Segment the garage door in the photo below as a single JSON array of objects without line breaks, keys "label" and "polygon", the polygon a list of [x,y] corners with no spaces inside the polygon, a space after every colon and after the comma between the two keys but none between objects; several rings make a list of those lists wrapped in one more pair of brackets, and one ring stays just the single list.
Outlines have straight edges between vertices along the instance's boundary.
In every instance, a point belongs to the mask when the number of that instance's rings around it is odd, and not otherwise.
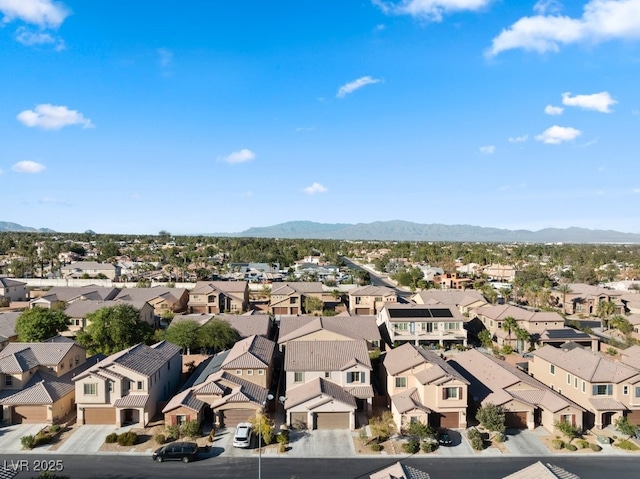
[{"label": "garage door", "polygon": [[505,424],[506,428],[523,429],[527,428],[527,412],[505,412]]},{"label": "garage door", "polygon": [[273,309],[273,313],[276,315],[287,315],[288,313],[288,308],[284,307],[274,307]]},{"label": "garage door", "polygon": [[355,310],[355,314],[358,315],[370,315],[370,309],[368,308],[356,308]]},{"label": "garage door", "polygon": [[630,422],[635,425],[640,425],[640,410],[632,410],[634,411],[629,411],[626,415]]},{"label": "garage door", "polygon": [[95,425],[102,424],[115,424],[116,420],[116,412],[115,408],[84,408],[84,424],[91,424]]},{"label": "garage door", "polygon": [[229,410],[223,410],[224,418],[223,417],[225,427],[234,427],[241,422],[245,422],[249,420],[254,418],[256,414],[255,410],[249,409],[229,409]]},{"label": "garage door", "polygon": [[323,413],[317,413],[316,420],[316,429],[350,429],[350,413],[346,412],[325,412]]},{"label": "garage door", "polygon": [[440,427],[447,428],[452,428],[454,429],[459,427],[459,412],[451,412],[446,414],[441,414]]},{"label": "garage door", "polygon": [[291,426],[295,429],[307,429],[307,420],[308,416],[306,412],[292,412],[291,415]]},{"label": "garage door", "polygon": [[47,422],[47,406],[37,405],[39,406],[18,406],[14,407],[12,415],[12,424],[33,423],[42,423]]}]

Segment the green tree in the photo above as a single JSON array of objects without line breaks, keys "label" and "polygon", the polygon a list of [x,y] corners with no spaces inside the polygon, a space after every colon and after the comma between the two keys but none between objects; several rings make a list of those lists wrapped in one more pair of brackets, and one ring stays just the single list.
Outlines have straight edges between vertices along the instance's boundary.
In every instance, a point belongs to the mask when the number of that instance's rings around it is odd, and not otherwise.
[{"label": "green tree", "polygon": [[183,320],[185,321],[174,322],[166,331],[165,336],[166,340],[179,346],[183,349],[186,354],[190,354],[190,350],[199,344],[199,334],[202,327],[194,320]]},{"label": "green tree", "polygon": [[258,412],[247,420],[253,424],[255,433],[257,436],[261,436],[262,442],[259,446],[260,448],[262,445],[269,445],[273,440],[273,433],[274,425],[273,421],[262,412]]},{"label": "green tree", "polygon": [[492,337],[490,333],[487,329],[484,329],[478,333],[478,338],[480,341],[482,346],[486,348],[490,348],[493,344]]},{"label": "green tree", "polygon": [[214,352],[226,349],[232,346],[240,339],[240,333],[226,321],[218,318],[214,318],[204,325],[200,331],[200,346],[213,349]]},{"label": "green tree", "polygon": [[600,301],[597,306],[596,312],[597,316],[601,319],[602,325],[604,329],[608,328],[609,321],[609,317],[615,312],[616,308],[614,301]]},{"label": "green tree", "polygon": [[309,296],[305,298],[304,304],[305,312],[310,313],[322,311],[322,309],[324,304],[321,298],[313,296]]},{"label": "green tree", "polygon": [[376,439],[377,442],[381,442],[387,440],[392,434],[396,432],[396,426],[391,411],[384,411],[378,416],[374,417],[369,420],[369,424],[372,436]]},{"label": "green tree", "polygon": [[15,329],[18,336],[18,340],[24,342],[41,342],[55,336],[60,332],[67,330],[70,323],[69,317],[62,311],[54,309],[47,309],[39,307],[35,307],[24,311],[17,319]]},{"label": "green tree", "polygon": [[145,343],[150,342],[153,336],[153,330],[149,324],[139,318],[139,310],[127,303],[115,306],[105,307],[87,315],[86,318],[88,325],[86,329],[77,335],[77,341],[88,349],[90,354],[102,353],[106,355],[112,354],[142,342]]},{"label": "green tree", "polygon": [[571,288],[568,284],[563,284],[558,287],[558,292],[562,294],[562,301],[561,310],[563,313],[566,312],[566,296],[571,293],[573,292]]},{"label": "green tree", "polygon": [[511,317],[512,316],[508,316],[503,320],[501,328],[505,331],[508,332],[508,339],[509,343],[507,344],[511,344],[511,337],[512,333],[516,331],[518,328],[518,324],[515,318]]},{"label": "green tree", "polygon": [[639,427],[631,422],[627,416],[621,416],[614,421],[614,425],[617,431],[618,431],[622,434],[626,435],[630,438],[636,434],[639,428]]},{"label": "green tree", "polygon": [[569,442],[578,437],[580,437],[581,433],[580,428],[579,428],[571,423],[566,421],[554,421],[554,427],[564,435],[568,438]]},{"label": "green tree", "polygon": [[515,333],[517,340],[517,348],[516,348],[518,352],[522,352],[526,349],[526,345],[530,343],[532,338],[530,333],[525,329],[517,327]]},{"label": "green tree", "polygon": [[483,427],[492,432],[499,433],[504,433],[506,427],[505,424],[506,418],[504,406],[499,406],[492,403],[488,403],[479,408],[476,415],[476,419],[480,422]]},{"label": "green tree", "polygon": [[633,325],[623,316],[619,315],[615,315],[611,317],[609,322],[612,327],[617,329],[626,335],[633,332]]}]

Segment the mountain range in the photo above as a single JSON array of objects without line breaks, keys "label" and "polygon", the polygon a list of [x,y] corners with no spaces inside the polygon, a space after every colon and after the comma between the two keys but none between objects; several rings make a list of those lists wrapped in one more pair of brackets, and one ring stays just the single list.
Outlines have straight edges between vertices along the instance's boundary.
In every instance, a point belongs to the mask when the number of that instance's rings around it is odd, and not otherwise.
[{"label": "mountain range", "polygon": [[[332,224],[307,221],[293,221],[265,227],[253,227],[238,233],[214,233],[210,236],[273,238],[304,239],[367,240],[414,241],[494,242],[498,243],[517,242],[544,243],[554,242],[573,243],[640,243],[640,234],[606,230],[599,230],[575,227],[563,228],[548,228],[536,231],[503,229],[468,225],[422,224],[407,221],[394,220],[354,224],[340,223]],[[27,227],[14,223],[0,221],[0,232],[32,232],[55,233],[52,229]]]}]

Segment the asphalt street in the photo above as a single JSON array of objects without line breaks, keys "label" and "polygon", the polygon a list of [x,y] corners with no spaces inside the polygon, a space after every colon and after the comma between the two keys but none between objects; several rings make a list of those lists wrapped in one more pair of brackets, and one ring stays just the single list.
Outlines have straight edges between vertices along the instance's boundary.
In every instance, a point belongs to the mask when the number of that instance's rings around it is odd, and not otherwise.
[{"label": "asphalt street", "polygon": [[[74,479],[91,479],[196,478],[217,478],[242,479],[258,477],[258,458],[235,458],[213,457],[187,464],[176,462],[154,463],[150,457],[128,456],[67,456],[3,455],[0,461],[0,468],[23,465],[23,470],[14,476],[19,479],[37,477],[38,473],[34,470],[37,460],[62,461],[63,470],[58,472]],[[267,479],[314,479],[318,478],[355,479],[365,478],[370,474],[397,461],[398,458],[384,457],[383,458],[331,459],[262,458],[262,478]],[[405,458],[404,462],[428,473],[431,479],[494,479],[501,478],[533,463],[539,459],[534,457],[494,458],[461,458],[454,460],[443,458]],[[638,477],[638,457],[589,457],[549,456],[540,458],[542,462],[549,462],[577,475],[582,479],[600,479],[604,477],[633,478]]]}]

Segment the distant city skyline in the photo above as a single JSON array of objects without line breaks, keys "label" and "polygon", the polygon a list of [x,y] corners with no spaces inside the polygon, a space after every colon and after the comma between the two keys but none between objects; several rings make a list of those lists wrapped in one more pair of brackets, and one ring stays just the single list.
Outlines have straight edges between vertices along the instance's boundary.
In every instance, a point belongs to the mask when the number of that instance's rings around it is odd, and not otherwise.
[{"label": "distant city skyline", "polygon": [[297,220],[325,223],[366,223],[399,219],[424,224],[468,225],[536,231],[548,227],[577,227],[640,233],[640,92],[637,87],[640,52],[640,0],[536,1],[383,0],[306,2],[294,1],[229,3],[160,1],[151,3],[116,0],[0,0],[0,67],[3,72],[0,115],[3,146],[0,156],[0,196],[7,205],[0,220],[63,232],[92,230],[102,233],[156,234],[230,233]]}]

